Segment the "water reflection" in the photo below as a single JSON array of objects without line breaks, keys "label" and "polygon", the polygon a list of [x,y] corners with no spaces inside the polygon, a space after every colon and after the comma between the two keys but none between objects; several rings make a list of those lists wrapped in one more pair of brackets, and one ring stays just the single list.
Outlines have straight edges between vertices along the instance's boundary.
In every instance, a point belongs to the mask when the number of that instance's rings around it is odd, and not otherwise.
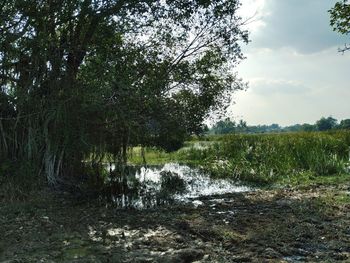
[{"label": "water reflection", "polygon": [[113,165],[109,165],[107,169],[110,173],[110,177],[108,178],[104,197],[110,200],[118,207],[125,208],[135,208],[139,209],[152,208],[157,206],[182,202],[191,202],[198,197],[205,196],[238,192],[248,191],[249,187],[239,186],[236,182],[220,179],[214,180],[207,175],[202,173],[197,169],[193,169],[188,166],[175,163],[169,163],[161,166],[154,166],[142,167],[130,166],[121,168],[117,168]]}]

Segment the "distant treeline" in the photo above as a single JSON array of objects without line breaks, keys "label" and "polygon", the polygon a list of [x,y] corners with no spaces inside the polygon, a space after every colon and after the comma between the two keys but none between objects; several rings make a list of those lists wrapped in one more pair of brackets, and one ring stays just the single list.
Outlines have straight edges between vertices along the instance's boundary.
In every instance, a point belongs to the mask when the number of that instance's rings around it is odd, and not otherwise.
[{"label": "distant treeline", "polygon": [[350,119],[346,119],[339,121],[332,117],[323,117],[314,124],[310,124],[306,123],[302,124],[297,124],[289,126],[283,127],[278,124],[264,125],[248,125],[245,121],[241,120],[237,122],[228,118],[219,121],[213,125],[213,127],[207,129],[207,134],[218,134],[241,133],[262,133],[285,132],[295,132],[306,131],[304,132],[313,131],[323,131],[339,129],[350,129]]}]

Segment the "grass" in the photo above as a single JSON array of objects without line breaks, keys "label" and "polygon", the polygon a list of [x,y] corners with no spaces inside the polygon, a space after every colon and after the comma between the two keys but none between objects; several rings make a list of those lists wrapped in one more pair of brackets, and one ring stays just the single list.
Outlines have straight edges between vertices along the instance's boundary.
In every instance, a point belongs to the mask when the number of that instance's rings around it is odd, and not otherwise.
[{"label": "grass", "polygon": [[[148,164],[162,164],[168,162],[176,162],[193,165],[199,167],[214,177],[236,179],[251,184],[262,186],[262,185],[283,184],[295,185],[315,183],[330,183],[344,182],[349,180],[348,170],[350,165],[350,131],[334,131],[332,132],[292,133],[250,135],[246,134],[235,134],[219,136],[208,136],[200,139],[196,138],[186,143],[184,147],[174,153],[167,153],[154,148],[145,148],[145,157]],[[140,148],[134,148],[131,152],[130,162],[140,165],[143,161]]]},{"label": "grass", "polygon": [[305,186],[312,185],[312,184],[329,186],[336,185],[342,185],[350,182],[350,174],[348,173],[341,174],[331,175],[316,176],[311,173],[304,172],[306,173],[295,174],[297,175],[292,175],[281,180],[280,179],[280,184],[282,185],[297,186]]},{"label": "grass", "polygon": [[[162,164],[173,161],[175,160],[174,155],[174,153],[166,153],[166,152],[156,148],[149,148],[145,147],[144,150],[146,163],[151,165]],[[140,165],[144,163],[144,161],[141,152],[141,147],[134,147],[128,151],[128,161],[133,164]]]},{"label": "grass", "polygon": [[339,205],[350,204],[350,194],[348,193],[340,193],[340,194],[334,197],[334,202],[331,202]]}]

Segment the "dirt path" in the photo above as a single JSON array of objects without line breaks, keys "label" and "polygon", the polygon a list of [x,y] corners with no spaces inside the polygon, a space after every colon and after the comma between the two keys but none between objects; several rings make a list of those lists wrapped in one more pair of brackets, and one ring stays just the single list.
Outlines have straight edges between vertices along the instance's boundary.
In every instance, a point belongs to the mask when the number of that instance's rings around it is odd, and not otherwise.
[{"label": "dirt path", "polygon": [[104,206],[95,201],[78,201],[66,195],[43,193],[41,199],[25,203],[0,206],[0,262],[191,262],[195,261],[202,262],[350,262],[350,198],[349,185],[333,187],[312,187],[303,190],[289,189],[262,191],[207,197],[196,201],[197,207],[191,205],[166,207],[159,209],[143,211],[127,210],[118,210]]}]

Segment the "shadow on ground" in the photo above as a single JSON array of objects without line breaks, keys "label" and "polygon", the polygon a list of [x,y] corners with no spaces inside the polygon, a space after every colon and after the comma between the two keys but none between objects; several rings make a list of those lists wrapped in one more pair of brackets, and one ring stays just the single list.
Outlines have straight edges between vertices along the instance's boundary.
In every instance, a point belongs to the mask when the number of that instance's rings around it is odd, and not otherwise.
[{"label": "shadow on ground", "polygon": [[0,262],[195,262],[321,262],[346,261],[350,260],[350,207],[348,186],[340,187],[312,187],[303,190],[287,189],[241,193],[201,198],[197,208],[192,205],[172,206],[143,211],[129,210],[119,210],[94,201],[79,201],[68,195],[56,194],[46,192],[42,193],[41,198],[26,203],[10,204],[0,204]]}]

